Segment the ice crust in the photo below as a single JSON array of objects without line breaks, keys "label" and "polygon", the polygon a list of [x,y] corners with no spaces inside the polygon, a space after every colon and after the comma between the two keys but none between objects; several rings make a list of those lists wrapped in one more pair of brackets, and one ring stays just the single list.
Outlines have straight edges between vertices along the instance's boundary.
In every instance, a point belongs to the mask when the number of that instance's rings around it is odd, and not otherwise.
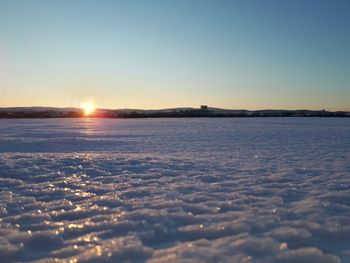
[{"label": "ice crust", "polygon": [[144,119],[140,120],[96,119],[0,120],[0,262],[75,262],[191,262],[326,262],[350,262],[350,120],[333,118],[278,118],[214,119],[201,118],[197,119]]}]

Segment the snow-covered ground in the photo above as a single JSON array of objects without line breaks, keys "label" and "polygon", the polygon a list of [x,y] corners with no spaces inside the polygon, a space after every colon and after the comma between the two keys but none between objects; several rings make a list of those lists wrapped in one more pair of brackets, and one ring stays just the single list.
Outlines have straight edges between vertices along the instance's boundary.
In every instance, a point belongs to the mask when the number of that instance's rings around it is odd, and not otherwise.
[{"label": "snow-covered ground", "polygon": [[141,119],[137,120],[99,119],[0,120],[0,262],[22,261],[51,262],[61,261],[82,262],[291,262],[350,262],[350,119],[324,118],[288,118],[204,119]]}]

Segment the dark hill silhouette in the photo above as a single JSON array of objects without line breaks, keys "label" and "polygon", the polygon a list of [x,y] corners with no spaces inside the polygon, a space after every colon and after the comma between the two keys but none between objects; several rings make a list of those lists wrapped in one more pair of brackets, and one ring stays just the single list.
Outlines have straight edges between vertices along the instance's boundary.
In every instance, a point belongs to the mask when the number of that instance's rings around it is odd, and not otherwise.
[{"label": "dark hill silhouette", "polygon": [[[253,110],[237,110],[214,108],[207,107],[209,108],[175,108],[155,110],[129,109],[118,109],[114,110],[110,109],[96,109],[94,113],[88,116],[91,118],[142,118],[187,117],[350,117],[350,112],[346,111],[335,111],[335,112],[323,110]],[[77,108],[65,108],[43,107],[15,107],[13,108],[0,108],[0,118],[74,118],[85,117],[82,110]]]}]

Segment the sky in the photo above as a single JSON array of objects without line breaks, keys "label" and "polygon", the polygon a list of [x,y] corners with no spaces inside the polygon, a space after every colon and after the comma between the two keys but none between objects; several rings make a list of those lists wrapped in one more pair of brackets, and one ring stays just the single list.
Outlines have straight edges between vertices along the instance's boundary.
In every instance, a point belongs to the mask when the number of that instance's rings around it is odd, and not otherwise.
[{"label": "sky", "polygon": [[0,107],[33,106],[75,107],[85,101],[93,101],[97,107],[114,109],[129,108],[155,109],[177,107],[197,107],[202,104],[217,107],[235,109],[309,109],[350,110],[350,1],[344,0],[152,0],[145,1],[139,0],[0,0]]}]

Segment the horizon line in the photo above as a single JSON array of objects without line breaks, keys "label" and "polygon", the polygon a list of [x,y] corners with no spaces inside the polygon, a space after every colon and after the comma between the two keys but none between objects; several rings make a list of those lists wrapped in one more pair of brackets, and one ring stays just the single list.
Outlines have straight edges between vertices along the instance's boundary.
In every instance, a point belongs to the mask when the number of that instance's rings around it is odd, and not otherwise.
[{"label": "horizon line", "polygon": [[[317,108],[319,109],[311,108],[268,108],[254,109],[244,108],[231,108],[213,107],[203,104],[198,107],[188,106],[169,107],[165,108],[110,108],[96,107],[95,110],[108,110],[112,111],[123,110],[129,110],[152,111],[170,110],[183,109],[187,109],[196,110],[201,109],[201,106],[205,106],[209,109],[226,110],[235,111],[315,111],[338,112],[350,112],[350,110],[342,109],[344,110],[328,110],[325,108]],[[59,109],[63,109],[82,110],[82,107],[66,106],[61,107],[57,106],[12,106],[4,107],[0,106],[0,109],[33,109],[38,108]]]}]

